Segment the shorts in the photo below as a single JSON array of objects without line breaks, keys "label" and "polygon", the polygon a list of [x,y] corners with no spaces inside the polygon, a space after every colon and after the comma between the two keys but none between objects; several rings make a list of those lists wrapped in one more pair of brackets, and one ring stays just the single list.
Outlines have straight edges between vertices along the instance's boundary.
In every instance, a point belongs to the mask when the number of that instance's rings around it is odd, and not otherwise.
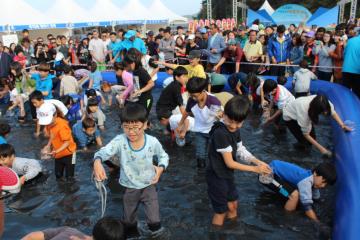
[{"label": "shorts", "polygon": [[292,185],[289,183],[283,180],[278,176],[275,173],[274,175],[274,180],[279,184],[278,186],[273,183],[267,184],[261,183],[265,186],[271,190],[276,193],[283,199],[287,201],[289,198],[289,197],[297,188]]},{"label": "shorts", "polygon": [[228,210],[228,202],[232,202],[237,200],[238,198],[238,193],[233,179],[228,179],[220,178],[212,171],[207,169],[206,174],[206,180],[208,187],[208,195],[215,213],[220,214],[226,213]]}]

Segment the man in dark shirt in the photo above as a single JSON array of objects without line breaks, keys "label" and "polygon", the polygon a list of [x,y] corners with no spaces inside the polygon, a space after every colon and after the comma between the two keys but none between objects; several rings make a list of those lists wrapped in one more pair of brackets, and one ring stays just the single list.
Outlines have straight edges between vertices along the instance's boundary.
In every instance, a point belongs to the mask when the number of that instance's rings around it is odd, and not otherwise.
[{"label": "man in dark shirt", "polygon": [[149,31],[147,34],[146,47],[147,45],[148,51],[150,56],[157,56],[158,54],[158,49],[159,45],[155,42],[154,33],[153,31]]},{"label": "man in dark shirt", "polygon": [[218,64],[214,66],[214,69],[215,73],[218,69],[218,68],[222,67],[222,73],[227,74],[238,73],[240,70],[240,63],[243,56],[243,52],[239,44],[238,45],[235,39],[230,39],[228,42],[228,46],[225,50],[223,54],[223,56]]},{"label": "man in dark shirt", "polygon": [[181,113],[185,112],[185,108],[183,99],[182,94],[185,90],[187,79],[188,72],[185,68],[180,66],[175,69],[173,75],[175,80],[169,84],[162,92],[156,106],[156,110],[157,116],[163,126],[168,126],[169,122],[169,118],[171,117],[173,110],[179,107]]},{"label": "man in dark shirt", "polygon": [[3,52],[3,45],[1,41],[0,43],[0,78],[7,78],[9,76],[10,72],[10,65],[12,61],[12,60],[9,54]]},{"label": "man in dark shirt", "polygon": [[64,58],[63,60],[65,64],[69,64],[70,59],[69,52],[69,47],[67,45],[67,40],[65,36],[61,36],[61,45],[59,49],[59,53],[60,52],[63,54]]}]

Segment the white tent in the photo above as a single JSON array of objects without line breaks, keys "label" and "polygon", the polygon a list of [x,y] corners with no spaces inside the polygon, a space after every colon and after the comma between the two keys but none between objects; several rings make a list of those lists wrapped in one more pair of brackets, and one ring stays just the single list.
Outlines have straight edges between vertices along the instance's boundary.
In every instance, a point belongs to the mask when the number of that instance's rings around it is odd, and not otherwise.
[{"label": "white tent", "polygon": [[106,25],[114,24],[117,22],[125,21],[129,19],[130,17],[126,14],[124,10],[113,4],[111,0],[96,0],[96,3],[92,7],[88,13],[92,17],[93,21],[98,22],[108,22],[108,24],[103,24]]},{"label": "white tent", "polygon": [[131,13],[128,19],[129,20],[140,20],[145,21],[148,17],[149,15],[147,9],[137,0],[129,0],[125,6],[124,5],[123,11],[127,13]]},{"label": "white tent", "polygon": [[154,0],[152,4],[149,9],[149,12],[156,13],[157,16],[161,18],[167,19],[170,22],[187,22],[188,20],[188,19],[177,14],[172,11],[165,6],[161,1],[162,0]]},{"label": "white tent", "polygon": [[39,11],[33,8],[25,2],[21,0],[2,0],[1,3],[0,26],[0,31],[15,30],[21,30],[24,28],[32,29],[33,28],[37,29],[41,26],[38,25],[48,23],[48,19]]},{"label": "white tent", "polygon": [[76,3],[75,1],[71,0],[56,0],[51,6],[45,13],[48,17],[48,22],[51,23],[59,25],[57,26],[64,25],[64,27],[69,27],[69,23],[70,24],[75,27],[81,27],[87,25],[91,22],[96,22],[90,14]]},{"label": "white tent", "polygon": [[149,23],[156,22],[164,22],[168,20],[164,17],[160,16],[158,16],[158,10],[154,11],[156,12],[151,12],[144,7],[139,1],[140,0],[129,0],[125,6],[124,6],[123,10],[125,13],[129,13],[129,17],[128,20],[143,21],[145,24],[145,22]]},{"label": "white tent", "polygon": [[264,10],[271,16],[275,11],[271,6],[267,0],[265,0],[265,1],[262,6],[261,6],[259,10]]}]

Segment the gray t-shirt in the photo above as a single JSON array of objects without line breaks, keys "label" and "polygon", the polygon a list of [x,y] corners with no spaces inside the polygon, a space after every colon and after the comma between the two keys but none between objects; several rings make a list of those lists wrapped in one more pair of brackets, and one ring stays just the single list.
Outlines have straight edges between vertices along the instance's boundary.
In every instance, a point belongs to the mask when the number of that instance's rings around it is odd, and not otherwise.
[{"label": "gray t-shirt", "polygon": [[319,56],[319,63],[318,63],[320,67],[318,69],[319,71],[326,72],[331,72],[334,70],[331,68],[326,68],[329,67],[333,67],[333,61],[331,57],[330,55],[329,57],[329,52],[331,52],[335,51],[336,47],[333,43],[332,45],[328,46],[319,46],[319,45],[314,48],[313,51],[314,54]]},{"label": "gray t-shirt", "polygon": [[12,168],[19,176],[25,176],[25,180],[28,181],[36,177],[42,170],[42,168],[40,162],[34,159],[24,158],[16,157],[13,163]]},{"label": "gray t-shirt", "polygon": [[44,230],[43,231],[45,240],[70,240],[71,235],[72,236],[75,236],[81,238],[81,239],[86,237],[86,235],[76,229],[68,227],[60,227],[58,228],[52,228]]}]

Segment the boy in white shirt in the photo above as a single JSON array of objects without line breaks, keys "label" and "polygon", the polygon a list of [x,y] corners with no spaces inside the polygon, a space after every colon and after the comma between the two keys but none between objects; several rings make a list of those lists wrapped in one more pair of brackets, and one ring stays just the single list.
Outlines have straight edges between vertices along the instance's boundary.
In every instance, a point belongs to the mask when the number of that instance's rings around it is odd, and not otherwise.
[{"label": "boy in white shirt", "polygon": [[292,83],[294,88],[295,96],[296,98],[304,96],[308,96],[310,93],[310,88],[311,80],[313,80],[317,79],[317,77],[313,72],[308,69],[308,63],[306,60],[302,60],[300,64],[300,68],[299,70],[295,72]]}]

